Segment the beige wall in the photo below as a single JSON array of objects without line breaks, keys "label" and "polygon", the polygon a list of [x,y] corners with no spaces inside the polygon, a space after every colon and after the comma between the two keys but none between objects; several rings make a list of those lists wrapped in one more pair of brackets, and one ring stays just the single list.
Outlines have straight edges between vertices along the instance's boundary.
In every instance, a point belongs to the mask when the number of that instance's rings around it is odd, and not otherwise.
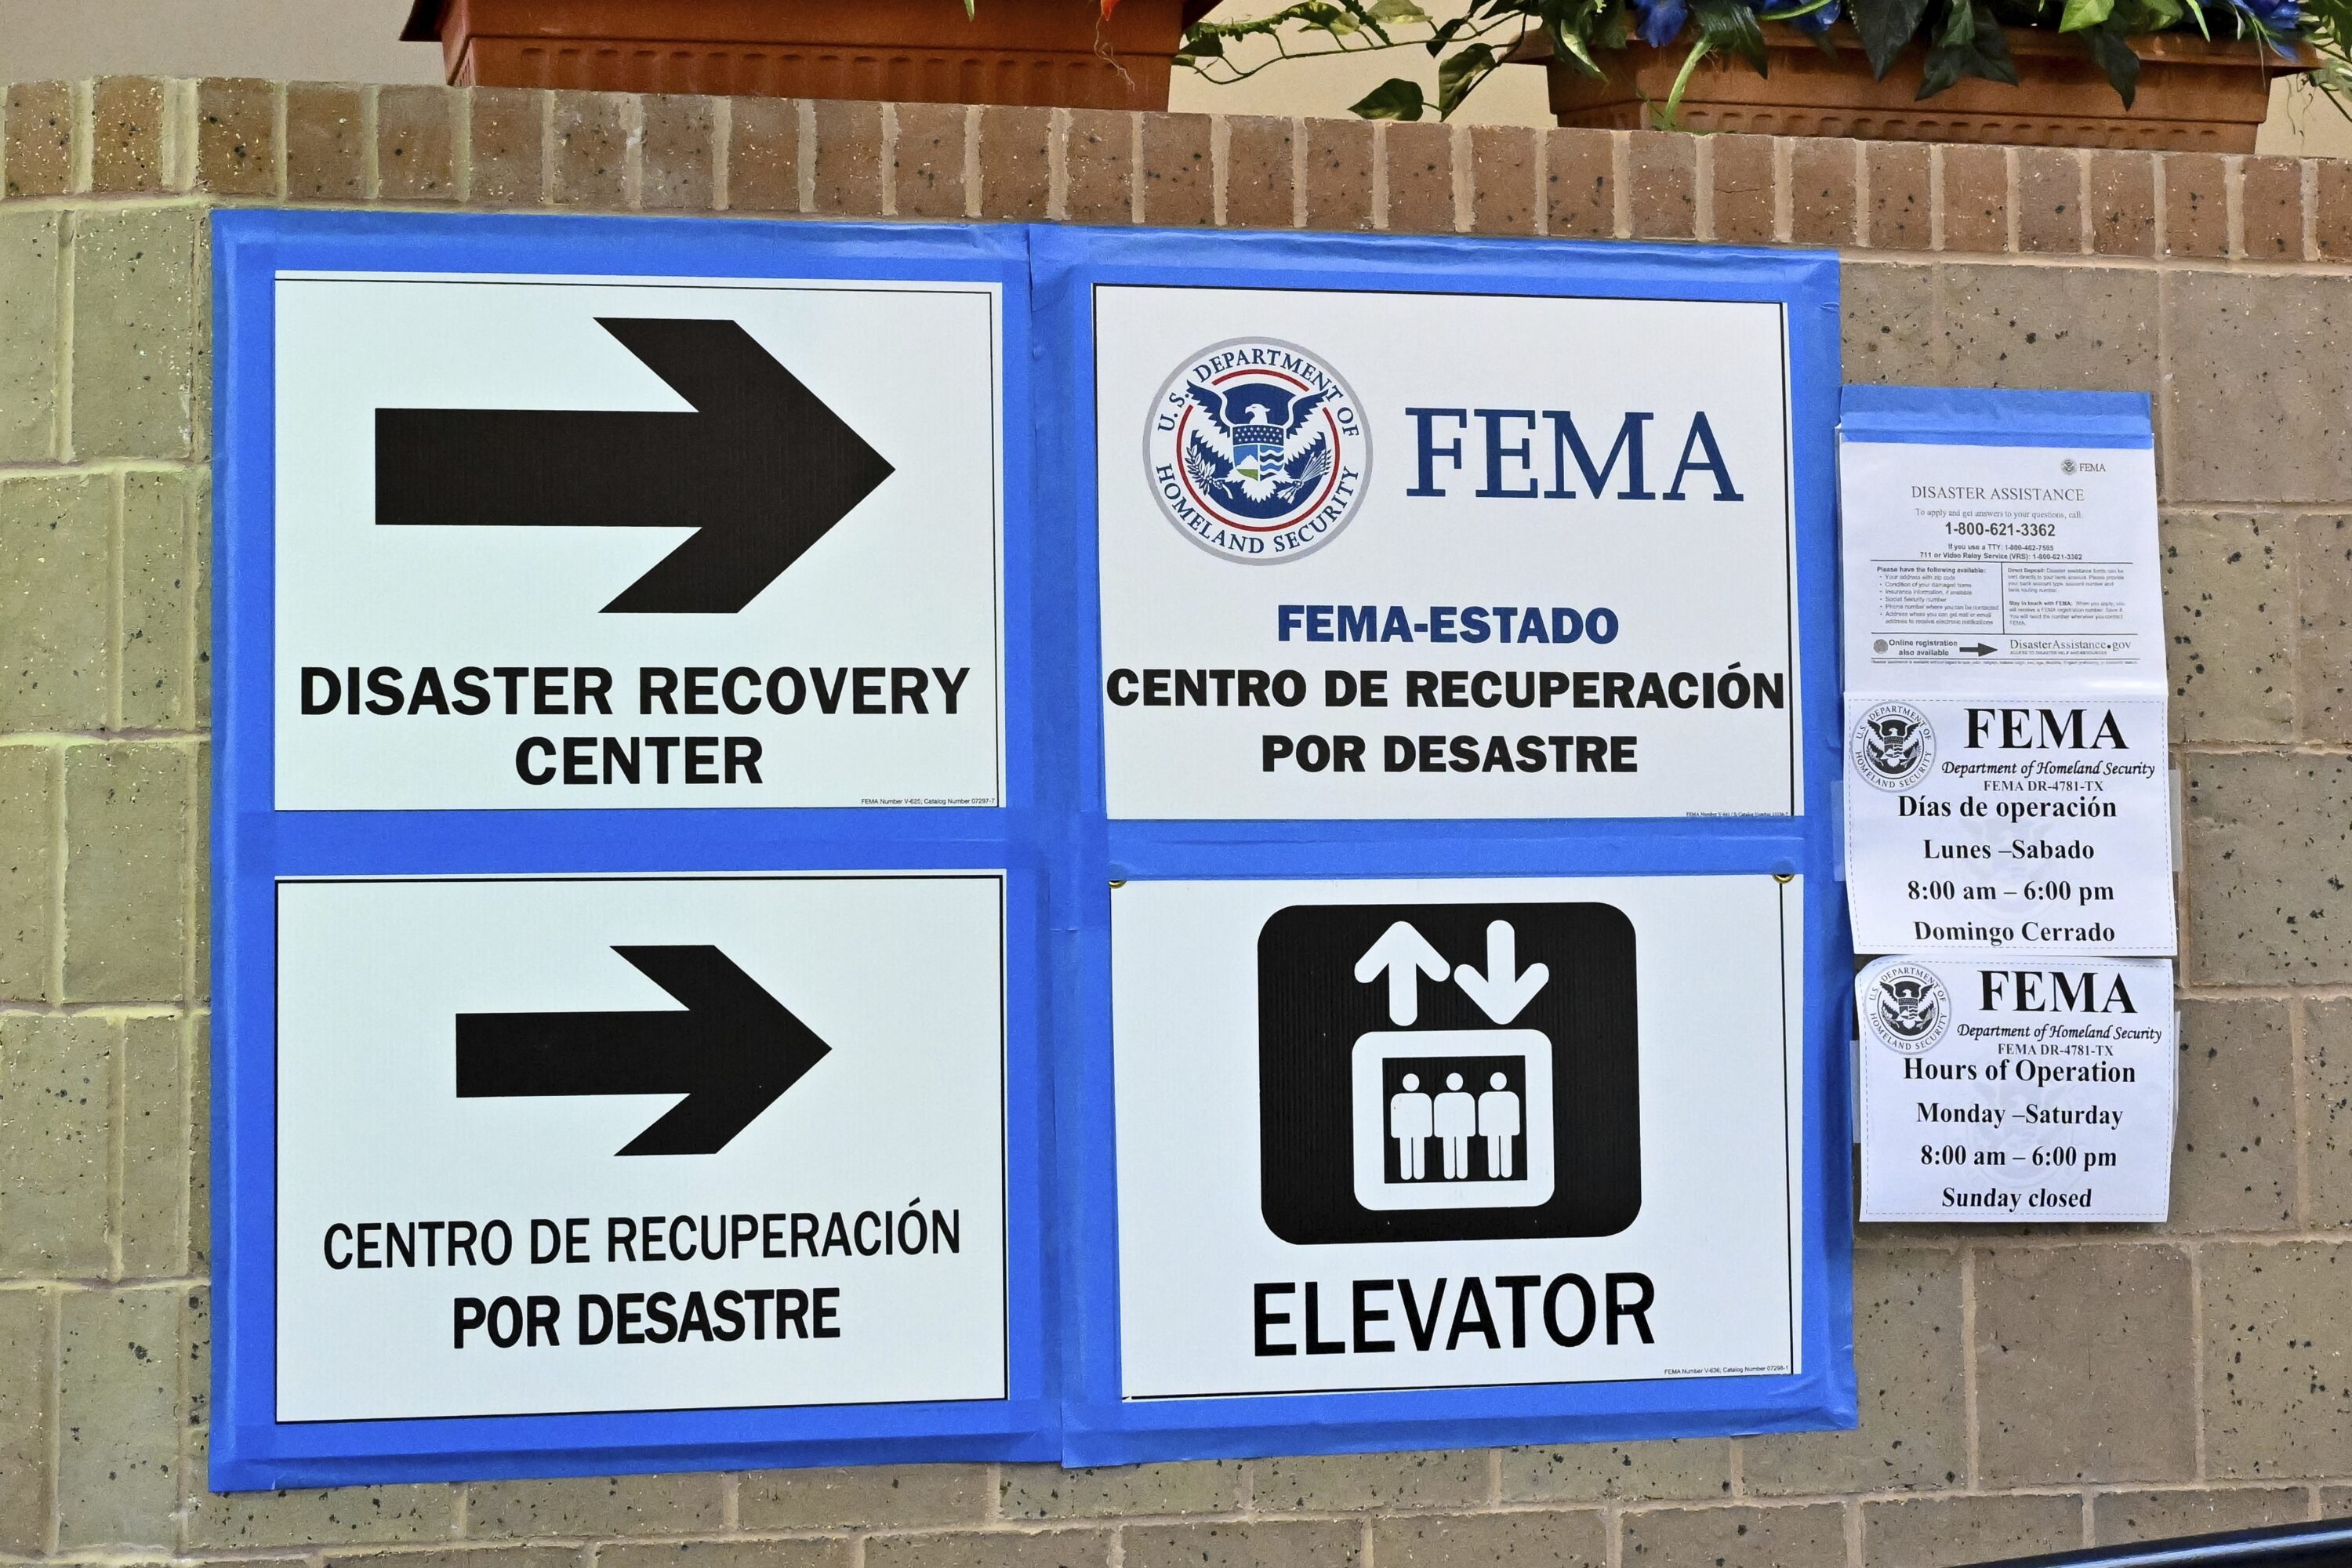
[{"label": "beige wall", "polygon": [[[0,142],[0,1560],[50,1565],[272,1563],[314,1568],[1918,1568],[2076,1545],[2352,1512],[2352,164],[2315,162],[1179,116],[214,82],[110,80],[10,89]],[[210,448],[207,207],[221,202],[1158,223],[1827,244],[1841,248],[1848,380],[2131,389],[2156,396],[2177,759],[2187,777],[2181,1079],[2171,1223],[2159,1226],[1860,1227],[1855,1271],[1859,1431],[1658,1443],[1175,1464],[1091,1472],[991,1465],[424,1485],[217,1498],[204,1489],[212,1336],[207,1183]]]},{"label": "beige wall", "polygon": [[[115,75],[230,76],[394,83],[442,80],[437,47],[397,41],[410,0],[0,0],[0,82]],[[1376,56],[1286,64],[1233,87],[1217,87],[1187,71],[1177,73],[1170,107],[1181,111],[1336,116],[1390,75],[1414,77],[1433,98],[1435,68],[1424,52],[1414,49]],[[2280,83],[2258,148],[2268,154],[2352,157],[2352,123],[2315,93]],[[1480,89],[1461,116],[1465,123],[1549,124],[1542,72],[1532,67],[1510,68]],[[1278,0],[1230,0],[1213,15],[1220,18],[1255,16],[1278,8]],[[1433,2],[1427,8],[1441,16],[1456,8]]]}]

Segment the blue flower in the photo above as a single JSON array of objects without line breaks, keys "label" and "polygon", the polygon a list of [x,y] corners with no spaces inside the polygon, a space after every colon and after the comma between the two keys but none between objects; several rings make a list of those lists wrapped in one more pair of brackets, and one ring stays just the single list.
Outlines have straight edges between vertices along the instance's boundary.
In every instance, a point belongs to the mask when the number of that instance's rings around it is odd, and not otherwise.
[{"label": "blue flower", "polygon": [[1674,41],[1682,30],[1687,18],[1686,0],[1631,0],[1637,20],[1637,32],[1643,41],[1655,47],[1663,47]]},{"label": "blue flower", "polygon": [[2275,35],[2294,35],[2299,31],[2304,22],[2298,0],[2231,0],[2237,8],[2254,19],[2267,31]]}]

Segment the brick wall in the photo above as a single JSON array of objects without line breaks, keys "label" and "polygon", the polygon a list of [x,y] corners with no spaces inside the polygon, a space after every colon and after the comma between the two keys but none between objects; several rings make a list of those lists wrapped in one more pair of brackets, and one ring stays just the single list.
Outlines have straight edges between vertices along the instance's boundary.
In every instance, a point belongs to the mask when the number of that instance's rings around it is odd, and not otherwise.
[{"label": "brick wall", "polygon": [[[2352,1513],[2352,164],[2284,160],[1085,112],[110,79],[7,89],[0,180],[0,1558],[118,1563],[270,1558],[403,1568],[1425,1568],[1516,1563],[1931,1565],[2074,1544]],[[2176,734],[2188,782],[2186,1018],[2173,1224],[2159,1227],[1863,1227],[1856,1272],[1860,1431],[1735,1440],[1172,1465],[1110,1471],[972,1466],[206,1495],[206,1006],[208,206],[276,202],[1199,224],[1811,243],[1843,249],[1848,379],[2137,389],[2157,394]]]}]

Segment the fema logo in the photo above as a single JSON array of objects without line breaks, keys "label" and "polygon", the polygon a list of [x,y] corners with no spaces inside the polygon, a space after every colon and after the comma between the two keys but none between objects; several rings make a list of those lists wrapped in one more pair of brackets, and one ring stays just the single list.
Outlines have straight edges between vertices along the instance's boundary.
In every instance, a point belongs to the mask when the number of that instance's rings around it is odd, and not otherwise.
[{"label": "fema logo", "polygon": [[1898,791],[1911,788],[1926,777],[1933,763],[1935,736],[1924,712],[1900,700],[1879,703],[1866,711],[1856,725],[1850,741],[1850,752],[1862,779],[1883,791]]},{"label": "fema logo", "polygon": [[1275,339],[1234,339],[1202,351],[1167,380],[1152,406],[1145,438],[1145,459],[1162,510],[1188,538],[1222,559],[1267,564],[1305,556],[1330,542],[1349,521],[1364,493],[1370,458],[1369,437],[1355,394],[1329,365],[1302,348]]},{"label": "fema logo", "polygon": [[1873,1034],[1889,1047],[1907,1055],[1922,1054],[1937,1045],[1948,1027],[1952,1012],[1950,999],[1941,978],[1931,969],[1917,963],[1898,963],[1876,972],[1862,1005],[1865,1022]]},{"label": "fema logo", "polygon": [[2060,467],[2063,473],[2070,475],[2076,472],[2077,467],[2076,460],[2069,457],[2062,459]]}]

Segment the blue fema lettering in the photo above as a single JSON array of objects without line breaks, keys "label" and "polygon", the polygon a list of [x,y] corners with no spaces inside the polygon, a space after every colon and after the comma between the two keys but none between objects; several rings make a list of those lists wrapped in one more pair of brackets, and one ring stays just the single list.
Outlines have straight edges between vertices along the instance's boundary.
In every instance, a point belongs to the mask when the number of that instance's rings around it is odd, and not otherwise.
[{"label": "blue fema lettering", "polygon": [[[1480,483],[1473,493],[1478,499],[1602,499],[1680,501],[1688,499],[1685,480],[1696,473],[1712,476],[1711,500],[1742,501],[1708,415],[1703,410],[1693,412],[1669,489],[1662,494],[1650,489],[1645,466],[1645,426],[1658,417],[1654,411],[1624,411],[1603,456],[1596,462],[1591,444],[1570,410],[1412,406],[1403,410],[1416,424],[1415,482],[1404,494],[1416,498],[1444,497],[1450,492],[1440,481],[1440,464],[1459,472],[1465,467],[1465,443],[1473,416],[1478,421],[1481,446]],[[1549,433],[1550,484],[1544,486],[1538,471],[1538,430],[1546,427]],[[1580,492],[1570,480],[1582,480]]]}]

